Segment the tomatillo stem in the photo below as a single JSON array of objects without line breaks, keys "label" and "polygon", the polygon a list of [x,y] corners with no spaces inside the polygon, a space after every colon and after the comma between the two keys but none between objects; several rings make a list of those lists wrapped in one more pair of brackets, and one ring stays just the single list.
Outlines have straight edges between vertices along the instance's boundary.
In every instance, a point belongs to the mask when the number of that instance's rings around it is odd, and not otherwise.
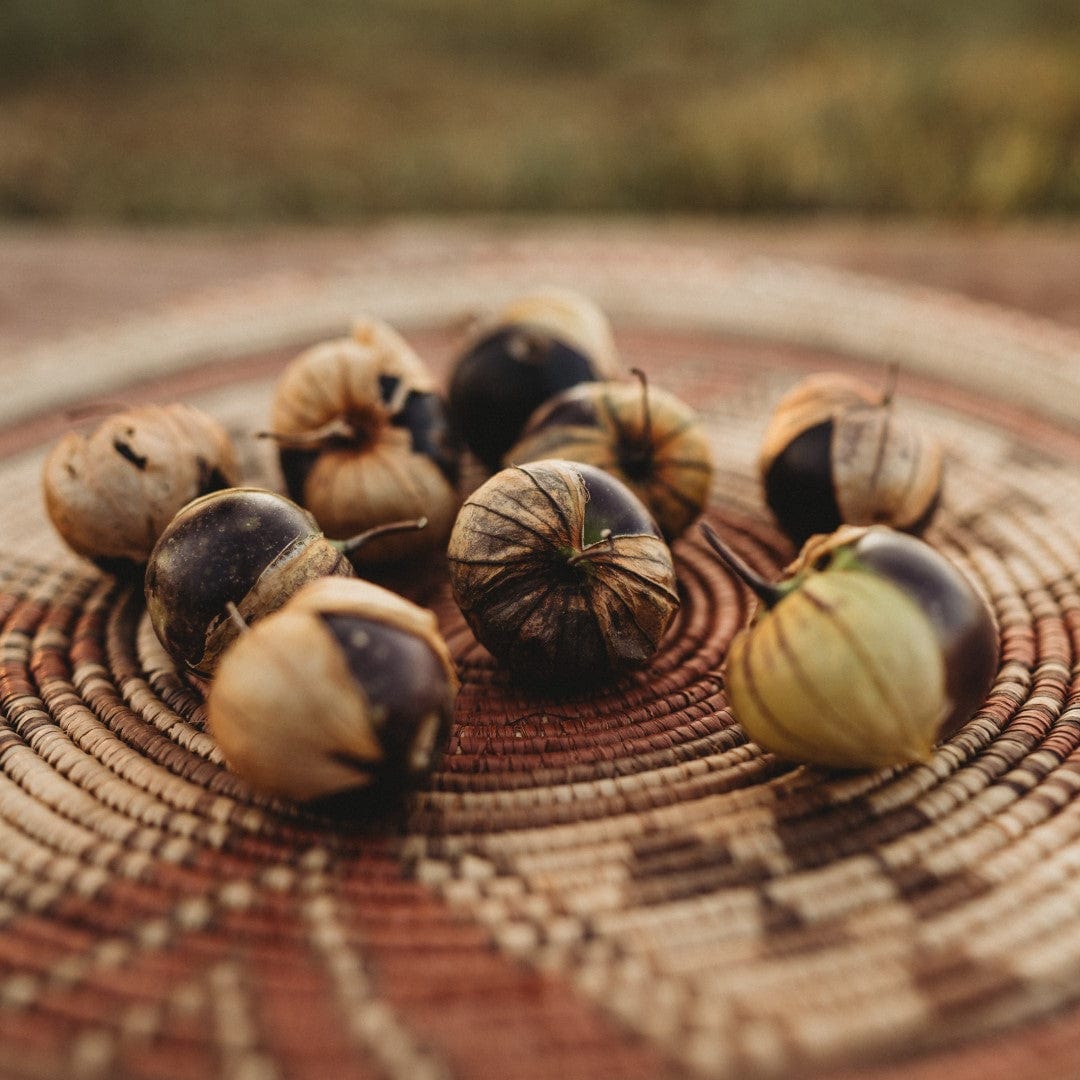
[{"label": "tomatillo stem", "polygon": [[356,429],[342,418],[334,418],[321,426],[306,432],[288,433],[269,431],[259,431],[256,437],[271,439],[282,447],[294,449],[319,449],[333,439],[352,439],[356,437]]},{"label": "tomatillo stem", "polygon": [[347,556],[374,539],[390,534],[414,530],[421,530],[427,526],[428,520],[425,516],[417,519],[401,520],[382,524],[368,529],[346,540],[331,541],[341,552]]},{"label": "tomatillo stem", "polygon": [[900,368],[899,363],[894,361],[888,365],[886,383],[882,395],[882,406],[889,406],[892,404],[898,384]]},{"label": "tomatillo stem", "polygon": [[606,544],[609,550],[614,550],[614,542],[610,528],[606,528],[602,532],[599,540],[567,558],[567,565],[571,566],[585,559],[589,558],[595,553],[594,549],[600,544]]},{"label": "tomatillo stem", "polygon": [[773,607],[785,595],[786,591],[774,584],[765,580],[740,557],[731,550],[707,522],[700,522],[700,529],[709,545],[732,574],[749,587],[761,602],[768,608]]},{"label": "tomatillo stem", "polygon": [[236,603],[230,600],[226,602],[225,608],[230,620],[237,629],[239,633],[245,633],[250,629],[249,624],[240,611]]},{"label": "tomatillo stem", "polygon": [[647,376],[643,370],[635,367],[631,369],[631,373],[639,380],[641,387],[641,395],[643,426],[643,445],[651,448],[653,444],[652,419],[649,397]]}]

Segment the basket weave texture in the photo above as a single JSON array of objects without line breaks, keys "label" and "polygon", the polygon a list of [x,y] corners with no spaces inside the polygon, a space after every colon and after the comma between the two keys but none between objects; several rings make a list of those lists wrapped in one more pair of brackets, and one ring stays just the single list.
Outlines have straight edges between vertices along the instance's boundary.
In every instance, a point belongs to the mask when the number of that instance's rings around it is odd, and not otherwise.
[{"label": "basket weave texture", "polygon": [[[727,647],[751,603],[692,531],[674,546],[684,606],[652,665],[587,694],[517,688],[474,640],[452,601],[441,565],[399,585],[435,611],[463,678],[450,746],[437,771],[412,801],[404,831],[373,832],[255,796],[227,769],[205,725],[201,693],[181,677],[152,634],[138,589],[100,574],[61,550],[37,506],[39,464],[60,419],[51,413],[9,427],[3,464],[10,512],[0,531],[0,1074],[15,1077],[602,1077],[872,1075],[914,1055],[999,1039],[1080,999],[1080,431],[1060,399],[1045,409],[981,386],[986,355],[939,364],[940,345],[963,319],[1002,336],[1046,378],[1074,343],[1045,328],[856,280],[832,281],[808,299],[804,272],[768,271],[776,314],[732,327],[657,317],[616,320],[622,358],[702,411],[719,466],[707,518],[756,569],[775,576],[794,554],[764,510],[752,463],[770,408],[797,377],[830,366],[881,379],[894,337],[873,352],[840,340],[845,310],[881,311],[886,301],[915,315],[899,378],[898,402],[945,440],[948,472],[944,506],[926,538],[958,564],[991,601],[1001,631],[1001,669],[982,710],[923,766],[849,775],[784,765],[746,741],[728,708],[720,675]],[[249,477],[275,485],[273,464],[251,434],[264,425],[271,386],[293,345],[270,349],[261,347],[130,390],[127,400],[182,395],[226,420],[245,449]],[[417,305],[409,336],[443,379],[457,339],[444,307]]]}]

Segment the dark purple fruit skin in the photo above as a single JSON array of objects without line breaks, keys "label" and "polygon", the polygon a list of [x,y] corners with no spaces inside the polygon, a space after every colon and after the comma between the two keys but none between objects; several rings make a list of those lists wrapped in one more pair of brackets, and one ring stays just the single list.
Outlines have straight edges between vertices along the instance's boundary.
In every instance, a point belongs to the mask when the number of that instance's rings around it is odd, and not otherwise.
[{"label": "dark purple fruit skin", "polygon": [[[448,399],[451,422],[457,436],[491,472],[497,470],[534,411],[555,394],[583,382],[596,380],[599,375],[589,357],[554,337],[536,330],[510,327],[497,331],[482,339],[458,359],[451,376]],[[514,354],[519,348],[525,354],[519,358]]]},{"label": "dark purple fruit skin", "polygon": [[[443,719],[433,747],[432,766],[436,763],[448,740],[454,707],[445,672],[430,648],[413,635],[381,623],[345,615],[323,615],[324,621],[341,646],[346,662],[370,701],[389,710],[377,734],[387,759],[373,765],[348,759],[348,766],[368,773],[372,782],[307,802],[307,811],[326,816],[339,825],[346,823],[367,833],[401,834],[407,829],[409,798],[426,774],[413,771],[408,764],[408,749],[417,733],[417,719],[436,709]],[[358,644],[357,629],[371,634],[371,645]]]},{"label": "dark purple fruit skin", "polygon": [[765,500],[784,533],[799,547],[812,535],[831,533],[843,523],[834,488],[832,462],[832,443],[834,422],[830,419],[807,429],[794,439],[772,463],[764,479]]},{"label": "dark purple fruit skin", "polygon": [[225,616],[229,601],[239,605],[266,568],[291,545],[326,541],[309,513],[282,495],[254,488],[228,488],[195,501],[179,511],[156,544],[147,563],[144,590],[155,631],[169,654],[197,672],[199,658],[203,656],[209,625]]},{"label": "dark purple fruit skin", "polygon": [[[445,402],[434,392],[410,391],[401,409],[389,420],[392,426],[409,431],[412,451],[430,458],[452,486],[458,481],[458,452],[451,431]],[[282,446],[279,451],[279,459],[287,492],[292,499],[303,505],[306,480],[317,458],[324,450],[352,450],[362,454],[369,444],[368,437],[361,430],[354,440],[344,436],[332,436],[319,448],[308,449]],[[391,376],[379,376],[380,395],[384,404],[389,404],[396,394],[399,380]]]},{"label": "dark purple fruit skin", "polygon": [[[430,771],[449,736],[453,705],[453,694],[443,665],[429,645],[414,634],[379,621],[341,614],[326,614],[321,617],[340,646],[350,671],[366,697],[384,717],[374,728],[384,754],[384,759],[365,768],[377,782],[394,787],[411,784]],[[434,713],[442,719],[429,767],[418,771],[410,762],[410,753],[422,720]]]},{"label": "dark purple fruit skin", "polygon": [[[832,533],[844,523],[836,494],[832,461],[834,421],[830,419],[807,429],[794,439],[772,463],[764,479],[765,500],[783,531],[796,545],[801,546],[811,535]],[[924,530],[937,511],[942,496],[939,489],[930,504],[918,520],[904,528],[908,533],[919,534]]]},{"label": "dark purple fruit skin", "polygon": [[[662,533],[648,510],[624,483],[598,467],[582,463],[568,463],[580,476],[588,495],[583,518],[582,539],[585,548],[603,542],[608,531],[611,537],[649,535],[662,539]],[[579,632],[565,632],[558,640],[567,650],[561,655],[550,657],[542,652],[530,653],[520,646],[508,660],[522,683],[538,682],[548,686],[556,679],[572,688],[582,686],[611,672],[611,661],[603,644],[595,633],[589,616],[579,613],[578,617],[586,621]],[[578,589],[589,572],[586,564],[580,567],[568,564],[564,553],[552,552],[552,561],[545,571],[552,580],[561,582],[565,588]]]},{"label": "dark purple fruit skin", "polygon": [[931,546],[907,534],[890,530],[870,530],[856,542],[853,549],[859,563],[897,585],[918,604],[932,625],[945,660],[947,692],[955,707],[942,724],[939,738],[946,738],[955,733],[985,701],[998,670],[999,640],[993,615],[984,600],[953,565]]},{"label": "dark purple fruit skin", "polygon": [[647,509],[622,482],[599,468],[591,465],[574,463],[573,467],[580,475],[588,494],[583,523],[583,542],[587,546],[600,542],[604,537],[605,530],[610,530],[611,536],[650,535],[662,538],[660,529]]}]

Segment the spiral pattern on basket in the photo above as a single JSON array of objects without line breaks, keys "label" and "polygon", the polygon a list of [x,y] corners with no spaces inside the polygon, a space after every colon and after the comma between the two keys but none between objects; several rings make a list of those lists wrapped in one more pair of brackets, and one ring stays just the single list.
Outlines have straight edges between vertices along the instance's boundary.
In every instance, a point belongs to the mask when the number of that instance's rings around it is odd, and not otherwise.
[{"label": "spiral pattern on basket", "polygon": [[[719,669],[751,601],[692,531],[674,545],[683,606],[653,664],[585,695],[520,690],[474,640],[441,578],[424,586],[463,676],[452,740],[440,767],[414,799],[404,835],[373,835],[252,794],[227,769],[205,728],[201,694],[180,676],[149,628],[140,592],[62,556],[0,559],[0,1033],[12,1075],[167,1076],[352,1076],[656,1076],[675,1069],[712,1077],[764,1076],[940,1044],[1045,1013],[1080,996],[1080,436],[997,405],[991,422],[977,393],[914,375],[898,391],[948,445],[947,496],[927,539],[954,560],[989,598],[1001,629],[1002,667],[983,709],[925,765],[861,775],[785,766],[747,742],[728,710]],[[769,403],[822,357],[691,334],[640,330],[622,335],[628,359],[703,411],[720,465],[707,518],[756,569],[773,576],[794,554],[765,512],[751,465]],[[210,406],[256,426],[249,381],[214,390]],[[12,473],[31,475],[34,461],[10,460]]]}]

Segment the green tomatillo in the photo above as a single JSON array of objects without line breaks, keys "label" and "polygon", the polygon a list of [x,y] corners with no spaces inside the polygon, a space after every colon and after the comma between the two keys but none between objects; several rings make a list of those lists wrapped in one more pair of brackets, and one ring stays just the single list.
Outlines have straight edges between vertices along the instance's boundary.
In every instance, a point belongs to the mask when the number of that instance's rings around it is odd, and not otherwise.
[{"label": "green tomatillo", "polygon": [[984,702],[998,668],[998,636],[993,616],[985,600],[950,561],[924,541],[884,526],[846,527],[808,541],[783,582],[770,585],[736,557],[706,523],[701,526],[707,540],[728,568],[754,591],[760,603],[749,625],[731,643],[724,670],[725,685],[734,715],[750,738],[783,759],[849,769],[878,768],[924,760],[936,744],[958,731]]}]

